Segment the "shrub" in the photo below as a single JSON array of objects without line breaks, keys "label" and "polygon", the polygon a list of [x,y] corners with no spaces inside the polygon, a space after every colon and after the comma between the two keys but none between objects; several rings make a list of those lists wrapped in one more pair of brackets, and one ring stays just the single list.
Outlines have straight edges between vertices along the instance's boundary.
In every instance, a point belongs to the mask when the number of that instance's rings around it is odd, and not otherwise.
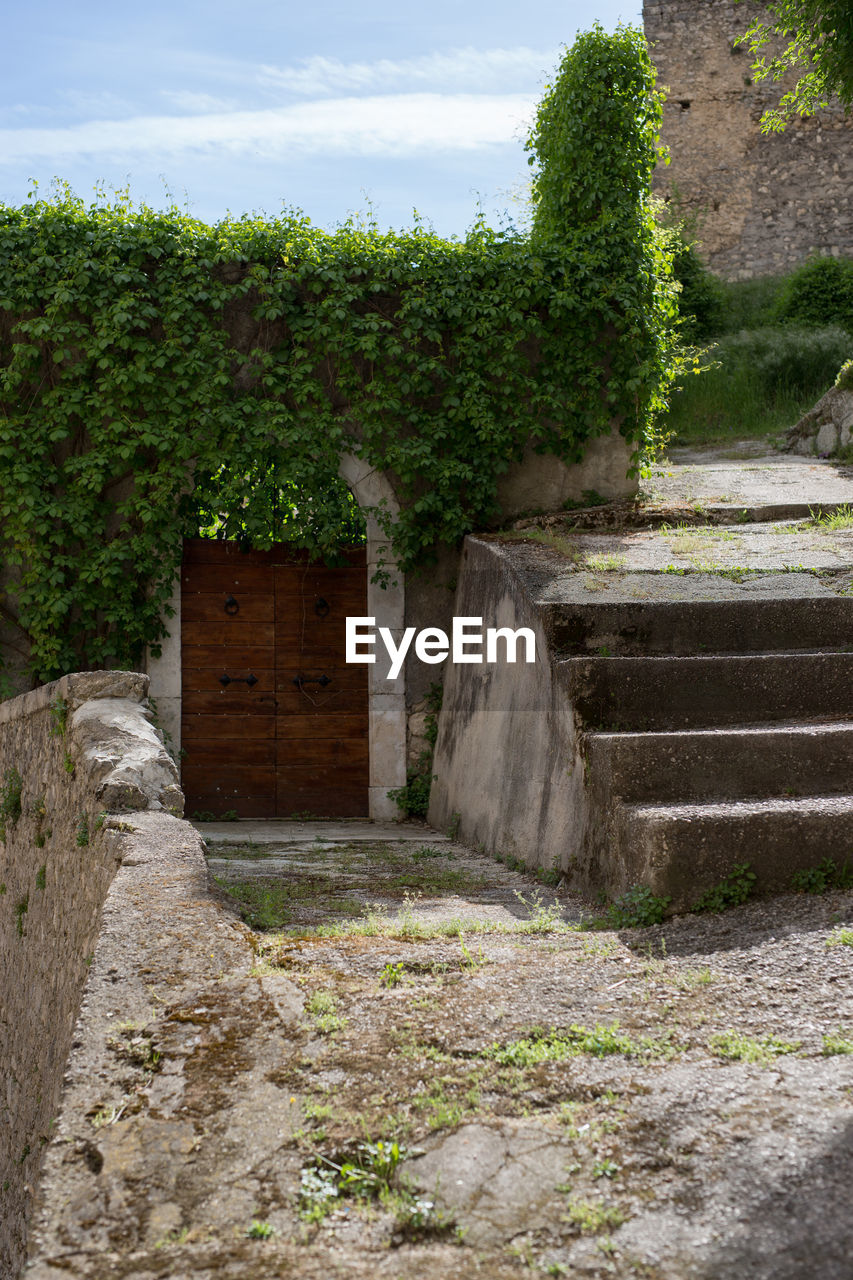
[{"label": "shrub", "polygon": [[817,326],[842,325],[853,333],[853,259],[823,256],[810,259],[788,277],[782,290],[777,310],[779,319],[798,325]]}]

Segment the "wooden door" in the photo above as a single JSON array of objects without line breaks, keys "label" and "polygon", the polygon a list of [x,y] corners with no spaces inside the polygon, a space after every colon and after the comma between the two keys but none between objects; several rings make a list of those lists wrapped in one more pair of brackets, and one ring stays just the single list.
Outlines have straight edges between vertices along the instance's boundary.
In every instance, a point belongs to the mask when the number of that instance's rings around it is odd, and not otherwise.
[{"label": "wooden door", "polygon": [[345,664],[345,618],[366,613],[367,584],[365,550],[348,551],[345,567],[332,569],[309,562],[307,555],[281,543],[269,551],[242,552],[236,543],[194,539],[185,541],[182,574],[182,779],[189,812],[237,813],[240,818],[283,817],[306,814],[336,817],[368,815],[368,704],[367,667]]}]

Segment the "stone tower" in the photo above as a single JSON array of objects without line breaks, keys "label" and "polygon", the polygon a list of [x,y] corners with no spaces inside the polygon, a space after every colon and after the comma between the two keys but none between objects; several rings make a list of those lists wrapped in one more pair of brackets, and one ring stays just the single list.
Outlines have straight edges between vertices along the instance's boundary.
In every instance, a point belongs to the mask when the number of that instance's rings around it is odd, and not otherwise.
[{"label": "stone tower", "polygon": [[853,255],[853,117],[847,118],[836,104],[812,119],[790,124],[782,135],[762,136],[758,122],[765,108],[778,100],[779,85],[753,83],[749,50],[734,43],[763,8],[752,0],[644,0],[644,25],[660,85],[668,89],[661,140],[671,149],[671,165],[657,168],[654,185],[658,194],[675,199],[682,213],[697,215],[696,238],[710,269],[728,280],[788,270],[812,252]]}]

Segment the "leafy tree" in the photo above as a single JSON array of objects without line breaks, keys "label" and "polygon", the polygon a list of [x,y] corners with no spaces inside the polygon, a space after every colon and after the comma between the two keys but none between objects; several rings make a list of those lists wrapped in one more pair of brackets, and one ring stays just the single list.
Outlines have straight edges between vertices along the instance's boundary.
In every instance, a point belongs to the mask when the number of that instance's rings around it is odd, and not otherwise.
[{"label": "leafy tree", "polygon": [[853,107],[853,6],[849,0],[770,0],[767,6],[769,21],[757,16],[743,38],[756,60],[753,65],[757,80],[780,80],[793,70],[801,72],[795,86],[782,96],[778,106],[767,110],[761,120],[763,133],[780,132],[797,116],[809,116],[827,105],[832,95],[837,95],[846,111]]}]

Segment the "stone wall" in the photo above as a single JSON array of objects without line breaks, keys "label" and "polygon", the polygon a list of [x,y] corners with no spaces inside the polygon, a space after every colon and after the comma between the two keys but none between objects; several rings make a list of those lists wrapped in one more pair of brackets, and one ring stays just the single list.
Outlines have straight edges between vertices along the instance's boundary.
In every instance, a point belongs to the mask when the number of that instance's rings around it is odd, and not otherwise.
[{"label": "stone wall", "polygon": [[121,860],[123,822],[115,811],[155,809],[181,813],[183,803],[174,766],[148,719],[144,704],[148,678],[134,673],[104,672],[70,675],[0,705],[0,1039],[0,1276],[15,1277],[24,1259],[33,1199],[44,1151],[52,1136],[75,1020],[97,941],[102,906]]},{"label": "stone wall", "polygon": [[791,269],[810,253],[853,254],[853,118],[846,118],[837,104],[812,119],[789,125],[782,135],[763,136],[758,123],[765,108],[779,100],[780,87],[769,82],[753,83],[749,50],[734,43],[764,7],[749,0],[644,0],[644,24],[661,85],[668,88],[662,136],[671,153],[671,165],[656,169],[654,186],[659,195],[676,196],[679,212],[697,215],[697,241],[710,268],[724,278],[739,279]]},{"label": "stone wall", "polygon": [[567,870],[583,846],[587,812],[583,764],[576,735],[571,701],[554,665],[540,610],[535,605],[535,585],[521,579],[512,559],[498,543],[469,537],[465,542],[455,608],[456,615],[482,617],[486,626],[533,629],[536,636],[536,663],[507,662],[447,666],[433,767],[434,777],[428,818],[438,831],[454,827],[464,842],[494,855],[511,855],[532,865]]}]

